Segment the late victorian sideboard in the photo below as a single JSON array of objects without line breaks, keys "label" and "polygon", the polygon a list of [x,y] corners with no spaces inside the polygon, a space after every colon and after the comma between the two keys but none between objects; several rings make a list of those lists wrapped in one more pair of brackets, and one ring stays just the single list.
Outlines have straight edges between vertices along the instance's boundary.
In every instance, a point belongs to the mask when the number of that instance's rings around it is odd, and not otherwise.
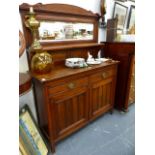
[{"label": "late victorian sideboard", "polygon": [[[82,23],[88,23],[92,24],[93,28],[93,38],[91,39],[74,40],[64,41],[46,41],[42,43],[43,49],[52,55],[53,63],[53,68],[51,72],[47,74],[38,75],[33,73],[32,75],[33,79],[34,90],[38,120],[39,125],[41,129],[48,139],[51,146],[52,152],[55,152],[55,144],[60,140],[81,128],[82,127],[99,116],[109,111],[112,112],[114,106],[115,90],[117,74],[117,67],[119,63],[118,61],[113,61],[113,60],[102,63],[98,65],[91,65],[87,67],[83,68],[74,69],[65,67],[65,58],[78,57],[87,59],[88,52],[96,58],[99,51],[104,48],[105,44],[98,44],[98,23],[99,17],[98,15],[84,9],[75,6],[62,4],[49,4],[45,5],[38,3],[40,4],[33,5],[33,8],[36,13],[36,19],[40,21],[60,21],[73,23],[77,22]],[[22,20],[24,33],[26,38],[26,44],[28,49],[32,41],[32,37],[30,32],[25,26],[25,16],[27,15],[30,5],[26,4],[23,4],[19,7]],[[29,61],[31,61],[31,57],[28,53]]]}]

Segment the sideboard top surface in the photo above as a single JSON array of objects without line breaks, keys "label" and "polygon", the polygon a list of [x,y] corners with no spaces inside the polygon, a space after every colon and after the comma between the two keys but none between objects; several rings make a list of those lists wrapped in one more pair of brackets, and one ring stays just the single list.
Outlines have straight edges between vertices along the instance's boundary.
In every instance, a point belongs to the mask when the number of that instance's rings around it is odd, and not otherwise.
[{"label": "sideboard top surface", "polygon": [[86,74],[86,73],[99,70],[104,67],[104,68],[109,67],[113,65],[115,65],[119,63],[119,61],[113,61],[109,62],[105,62],[98,65],[92,65],[85,68],[73,68],[75,69],[66,67],[65,66],[55,67],[50,73],[41,75],[33,74],[32,73],[33,78],[37,79],[38,80],[42,83],[47,82],[54,80],[60,79],[65,77],[72,76],[79,74]]}]

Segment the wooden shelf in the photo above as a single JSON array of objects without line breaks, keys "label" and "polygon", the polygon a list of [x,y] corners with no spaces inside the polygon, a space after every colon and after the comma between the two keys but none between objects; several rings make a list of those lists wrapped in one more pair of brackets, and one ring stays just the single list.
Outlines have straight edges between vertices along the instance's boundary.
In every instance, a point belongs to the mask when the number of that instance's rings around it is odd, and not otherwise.
[{"label": "wooden shelf", "polygon": [[59,45],[52,45],[49,43],[47,44],[46,44],[45,48],[43,44],[43,50],[48,50],[46,51],[51,50],[55,50],[53,51],[59,50],[74,49],[83,48],[98,47],[104,46],[104,43],[86,43],[80,44],[82,43],[76,44],[69,44],[63,45],[65,44],[61,45],[57,46]]},{"label": "wooden shelf", "polygon": [[105,62],[98,65],[91,65],[85,68],[76,68],[76,69],[65,67],[67,66],[61,66],[56,68],[50,72],[51,73],[41,75],[33,74],[32,73],[32,77],[36,78],[37,79],[42,83],[43,83],[53,80],[61,79],[66,77],[71,76],[77,74],[75,75],[86,73],[86,72],[88,73],[93,71],[91,70],[95,71],[102,68],[107,66],[111,66],[116,64],[119,62],[117,61],[112,60],[112,61]]}]

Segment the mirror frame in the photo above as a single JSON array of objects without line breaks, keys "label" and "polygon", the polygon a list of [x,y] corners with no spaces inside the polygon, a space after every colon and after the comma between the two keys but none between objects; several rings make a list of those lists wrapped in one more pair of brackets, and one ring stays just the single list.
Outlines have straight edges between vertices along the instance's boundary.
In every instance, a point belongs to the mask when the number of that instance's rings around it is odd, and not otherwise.
[{"label": "mirror frame", "polygon": [[91,40],[75,40],[71,41],[49,42],[41,42],[41,46],[42,45],[44,49],[50,49],[53,45],[56,46],[64,45],[69,44],[75,44],[94,43],[98,43],[98,31],[99,15],[92,12],[76,6],[65,4],[43,4],[39,3],[34,5],[31,5],[24,3],[19,6],[19,9],[22,21],[23,29],[25,37],[26,43],[26,47],[28,47],[31,45],[32,41],[32,36],[31,32],[25,25],[26,16],[27,16],[30,7],[33,7],[34,11],[36,14],[36,19],[40,21],[44,20],[45,21],[58,21],[67,22],[92,23],[94,28],[93,33],[93,39]]}]

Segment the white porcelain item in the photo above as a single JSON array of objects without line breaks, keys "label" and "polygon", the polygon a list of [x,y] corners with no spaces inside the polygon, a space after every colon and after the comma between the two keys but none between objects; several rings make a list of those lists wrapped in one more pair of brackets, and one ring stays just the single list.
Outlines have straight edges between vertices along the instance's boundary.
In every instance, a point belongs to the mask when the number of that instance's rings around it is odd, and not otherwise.
[{"label": "white porcelain item", "polygon": [[98,61],[105,62],[109,60],[110,59],[104,58],[97,58],[94,60]]},{"label": "white porcelain item", "polygon": [[69,58],[65,60],[65,65],[68,67],[74,68],[75,67],[82,67],[85,63],[85,59],[83,58]]},{"label": "white porcelain item", "polygon": [[94,65],[101,64],[101,61],[97,61],[93,60],[95,61],[87,61],[87,64],[90,65]]}]

